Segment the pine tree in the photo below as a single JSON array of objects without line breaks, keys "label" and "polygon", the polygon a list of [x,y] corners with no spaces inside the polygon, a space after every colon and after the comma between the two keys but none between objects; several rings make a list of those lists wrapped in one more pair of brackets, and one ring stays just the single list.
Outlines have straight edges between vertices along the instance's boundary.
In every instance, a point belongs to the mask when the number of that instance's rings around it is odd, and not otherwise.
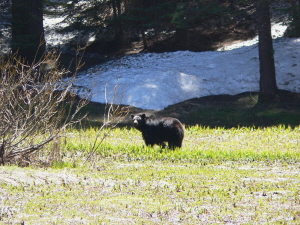
[{"label": "pine tree", "polygon": [[30,64],[34,62],[39,60],[45,52],[46,48],[46,45],[44,37],[43,16],[43,0],[12,0],[12,52],[14,53],[18,52],[18,54],[25,58]]},{"label": "pine tree", "polygon": [[258,24],[259,46],[259,51],[260,73],[260,96],[259,101],[268,101],[274,99],[278,91],[278,88],[276,83],[276,79],[274,57],[274,53],[271,32],[270,12],[269,8],[270,0],[257,0],[257,20]]}]

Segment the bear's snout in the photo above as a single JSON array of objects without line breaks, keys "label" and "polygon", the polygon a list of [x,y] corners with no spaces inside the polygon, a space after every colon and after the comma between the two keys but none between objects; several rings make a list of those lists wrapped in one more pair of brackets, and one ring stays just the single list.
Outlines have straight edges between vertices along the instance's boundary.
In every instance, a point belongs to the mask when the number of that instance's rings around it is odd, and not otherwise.
[{"label": "bear's snout", "polygon": [[136,127],[138,125],[138,121],[136,120],[134,120],[133,123]]}]

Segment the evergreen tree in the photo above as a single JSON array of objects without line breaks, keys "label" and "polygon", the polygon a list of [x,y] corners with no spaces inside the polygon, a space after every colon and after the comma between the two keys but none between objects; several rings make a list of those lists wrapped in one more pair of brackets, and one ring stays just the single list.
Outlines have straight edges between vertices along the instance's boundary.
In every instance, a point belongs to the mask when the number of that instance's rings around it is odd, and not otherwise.
[{"label": "evergreen tree", "polygon": [[288,30],[286,34],[287,36],[292,37],[299,37],[300,35],[300,0],[290,0],[291,6],[289,10],[288,11],[290,15],[290,20],[291,20],[289,29]]},{"label": "evergreen tree", "polygon": [[12,0],[12,52],[14,53],[18,52],[18,54],[25,58],[30,64],[40,59],[45,52],[46,48],[46,45],[44,37],[43,16],[43,0]]},{"label": "evergreen tree", "polygon": [[154,29],[155,37],[158,38],[158,34],[164,17],[168,14],[168,9],[169,3],[164,0],[134,0],[126,6],[127,10],[123,15],[122,18],[125,22],[128,27],[134,27],[138,29],[141,33],[142,38],[144,47],[145,50],[148,46],[145,33],[147,29]]},{"label": "evergreen tree", "polygon": [[276,83],[276,79],[274,57],[274,53],[271,33],[270,10],[269,11],[270,0],[257,0],[257,19],[258,25],[259,45],[259,51],[260,73],[260,96],[259,101],[268,101],[274,99],[278,91],[278,88]]},{"label": "evergreen tree", "polygon": [[176,31],[175,35],[176,41],[180,49],[185,50],[188,46],[189,34],[189,30],[194,27],[201,25],[206,24],[208,20],[213,21],[217,24],[222,18],[226,17],[230,10],[220,2],[216,0],[217,1],[209,1],[197,0],[193,1],[185,0],[178,0],[175,5],[171,16],[172,18],[171,22],[175,27]]}]

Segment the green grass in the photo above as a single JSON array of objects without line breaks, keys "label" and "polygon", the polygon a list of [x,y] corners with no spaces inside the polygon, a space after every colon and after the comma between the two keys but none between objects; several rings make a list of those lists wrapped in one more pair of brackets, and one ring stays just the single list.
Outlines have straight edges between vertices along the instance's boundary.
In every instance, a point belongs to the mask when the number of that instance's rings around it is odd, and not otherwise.
[{"label": "green grass", "polygon": [[[206,163],[232,161],[267,161],[271,162],[281,160],[287,162],[300,162],[300,153],[299,149],[300,131],[299,127],[294,128],[282,126],[263,128],[233,128],[229,129],[219,128],[214,129],[196,126],[186,128],[183,148],[174,150],[162,149],[157,146],[153,148],[145,146],[140,132],[134,129],[118,128],[107,132],[109,134],[96,152],[100,157],[109,157],[115,159],[127,161],[155,160],[174,162],[183,162]],[[96,127],[83,131],[73,130],[67,133],[68,139],[64,142],[66,151],[79,151],[84,154],[90,150],[95,138],[97,131]]]},{"label": "green grass", "polygon": [[[276,126],[261,128],[250,127],[224,128],[214,128],[199,126],[186,127],[183,148],[174,150],[146,147],[138,130],[124,127],[99,132],[98,128],[78,129],[71,129],[54,145],[49,147],[50,153],[41,152],[39,157],[46,159],[54,158],[50,167],[33,167],[22,168],[14,166],[0,166],[0,224],[66,224],[300,224],[300,194],[299,190],[300,170],[300,127]],[[91,160],[85,161],[96,141],[99,146],[92,155]],[[99,141],[103,135],[108,135],[103,142]],[[98,141],[94,138],[99,135]]]}]

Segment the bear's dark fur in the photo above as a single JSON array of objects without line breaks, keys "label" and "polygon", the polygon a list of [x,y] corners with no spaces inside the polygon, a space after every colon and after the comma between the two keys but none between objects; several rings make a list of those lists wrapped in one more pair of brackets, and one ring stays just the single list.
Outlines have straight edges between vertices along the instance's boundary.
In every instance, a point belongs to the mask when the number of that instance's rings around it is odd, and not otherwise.
[{"label": "bear's dark fur", "polygon": [[169,149],[173,149],[177,147],[180,148],[182,147],[182,143],[184,136],[184,130],[183,126],[179,120],[174,118],[169,117],[165,117],[159,118],[148,117],[144,114],[138,114],[136,115],[131,115],[132,121],[135,128],[142,132],[142,135],[146,145],[148,146],[152,146],[156,144],[165,147],[165,142],[168,142]]}]

